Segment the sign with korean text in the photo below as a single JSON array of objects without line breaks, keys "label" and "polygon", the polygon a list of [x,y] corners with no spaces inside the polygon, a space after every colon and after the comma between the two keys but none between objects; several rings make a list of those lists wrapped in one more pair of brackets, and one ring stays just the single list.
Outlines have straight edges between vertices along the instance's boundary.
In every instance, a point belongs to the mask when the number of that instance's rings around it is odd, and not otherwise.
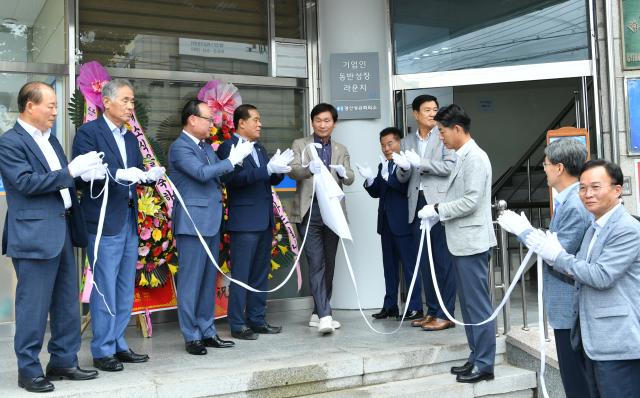
[{"label": "sign with korean text", "polygon": [[380,118],[380,88],[379,65],[379,54],[374,52],[366,53],[343,53],[331,54],[330,61],[331,102],[338,109],[339,119],[373,119]]},{"label": "sign with korean text", "polygon": [[636,0],[620,0],[621,9],[621,13],[623,37],[623,53],[624,69],[640,69],[640,3]]},{"label": "sign with korean text", "polygon": [[267,47],[263,45],[257,44],[242,43],[185,38],[179,38],[179,43],[178,53],[181,55],[186,55],[213,58],[223,58],[257,62],[268,63],[268,54]]}]

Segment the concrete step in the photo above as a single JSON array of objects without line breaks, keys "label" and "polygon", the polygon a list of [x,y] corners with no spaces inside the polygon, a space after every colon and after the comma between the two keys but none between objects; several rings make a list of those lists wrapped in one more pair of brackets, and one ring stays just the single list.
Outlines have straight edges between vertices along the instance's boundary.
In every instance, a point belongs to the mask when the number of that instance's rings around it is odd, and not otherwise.
[{"label": "concrete step", "polygon": [[536,386],[536,377],[534,372],[507,365],[500,365],[495,368],[495,380],[473,384],[456,383],[455,376],[448,374],[441,374],[425,377],[362,387],[351,389],[311,395],[318,398],[365,397],[374,397],[378,398],[393,397],[397,398],[420,397],[457,398],[488,397],[518,398],[533,397],[533,390]]}]

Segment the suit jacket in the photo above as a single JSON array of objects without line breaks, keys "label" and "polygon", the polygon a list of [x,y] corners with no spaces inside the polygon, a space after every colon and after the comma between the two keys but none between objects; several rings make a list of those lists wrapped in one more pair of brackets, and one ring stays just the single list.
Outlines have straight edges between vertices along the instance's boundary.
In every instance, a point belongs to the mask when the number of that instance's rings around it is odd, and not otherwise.
[{"label": "suit jacket", "polygon": [[[228,160],[220,160],[209,144],[205,145],[203,150],[189,137],[183,131],[170,147],[169,152],[169,174],[175,186],[181,194],[187,208],[201,235],[211,237],[219,233],[222,216],[222,203],[221,182],[219,176],[233,171],[234,167]],[[193,224],[180,204],[176,203],[173,207],[172,214],[172,224],[174,235],[197,235]]]},{"label": "suit jacket", "polygon": [[[271,186],[279,184],[284,179],[284,174],[268,174],[267,165],[269,160],[265,148],[257,142],[254,147],[257,153],[260,164],[259,168],[251,155],[247,156],[240,165],[236,165],[232,172],[221,177],[226,184],[228,199],[229,218],[226,227],[228,231],[241,232],[259,232],[274,227],[273,200]],[[239,139],[235,136],[219,145],[217,153],[220,159],[227,159],[232,145],[238,144]]]},{"label": "suit jacket", "polygon": [[[304,153],[304,164],[307,164],[313,158],[307,146],[315,141],[313,135],[297,139],[292,144],[292,149],[294,153],[294,159],[290,165],[292,169],[288,176],[297,181],[297,188],[293,200],[292,207],[289,212],[289,217],[291,222],[300,223],[310,207],[312,202],[311,194],[313,190],[313,175],[307,168],[302,166],[302,154]],[[354,181],[354,173],[350,165],[350,157],[347,148],[343,145],[337,142],[332,137],[331,142],[331,164],[344,166],[346,170],[346,178],[339,178],[335,170],[329,169],[332,175],[341,188],[345,185],[351,185]],[[344,199],[341,204],[346,217],[346,205]]]},{"label": "suit jacket", "polygon": [[[398,167],[396,171],[399,181],[404,183],[408,181],[408,219],[409,223],[413,222],[415,215],[420,187],[421,183],[427,204],[433,204],[438,203],[444,200],[449,180],[449,176],[455,165],[456,159],[455,151],[445,148],[439,137],[439,132],[436,127],[428,137],[427,144],[424,155],[421,159],[421,164],[418,169],[412,168],[408,170],[403,170]],[[416,134],[412,133],[402,139],[401,147],[403,151],[412,149],[419,153],[418,138]]]},{"label": "suit jacket", "polygon": [[0,170],[7,195],[8,210],[4,226],[1,253],[13,258],[50,259],[60,254],[65,242],[67,224],[64,203],[59,191],[65,188],[69,189],[72,203],[71,218],[69,223],[72,242],[77,247],[87,247],[87,234],[84,217],[76,198],[75,183],[67,168],[68,163],[61,146],[55,136],[51,135],[49,141],[54,149],[62,166],[61,170],[51,171],[44,155],[35,141],[20,124],[16,123],[14,127],[0,137]]},{"label": "suit jacket", "polygon": [[[555,211],[549,228],[552,232],[556,232],[559,240],[565,250],[570,254],[577,253],[585,233],[591,222],[592,217],[581,202],[578,193],[578,185],[569,188],[568,196],[560,208]],[[549,322],[554,329],[571,329],[574,323],[573,316],[574,295],[576,290],[572,283],[567,283],[567,276],[545,265],[543,270],[544,286],[544,298]]]},{"label": "suit jacket", "polygon": [[[640,301],[637,296],[640,289],[640,225],[626,210],[624,206],[620,206],[613,213],[598,235],[588,258],[587,254],[595,229],[591,226],[586,232],[579,251],[576,256],[562,252],[555,261],[554,268],[575,278],[578,291],[574,318],[575,326],[579,325],[582,345],[589,358],[600,361],[640,359]],[[572,333],[572,343],[575,349],[580,342],[576,333]]]},{"label": "suit jacket", "polygon": [[381,175],[383,164],[378,165],[378,174],[370,186],[366,186],[366,180],[364,187],[372,198],[379,198],[377,225],[377,230],[378,234],[382,234],[384,219],[386,218],[391,232],[395,235],[411,235],[410,223],[407,222],[407,183],[400,183],[394,172],[390,173],[386,182]]},{"label": "suit jacket", "polygon": [[[109,171],[114,178],[118,169],[125,169],[129,167],[137,167],[144,171],[143,159],[138,146],[138,142],[133,133],[129,132],[124,135],[127,158],[127,165],[124,165],[117,145],[112,133],[103,117],[98,117],[97,119],[87,123],[80,127],[75,136],[72,149],[73,157],[93,151],[104,152],[103,162],[108,164]],[[136,184],[126,187],[109,179],[109,194],[103,230],[103,235],[116,235],[122,230],[124,221],[127,215],[131,210],[128,205],[130,193],[134,203],[134,209],[137,215],[137,201]],[[78,183],[84,188],[81,200],[81,206],[85,214],[88,232],[96,235],[102,198],[97,199],[91,199],[90,184],[78,179]],[[105,180],[98,180],[93,183],[94,197],[102,188]]]},{"label": "suit jacket", "polygon": [[471,139],[463,147],[458,150],[458,158],[449,179],[445,200],[439,204],[440,220],[444,222],[448,248],[453,255],[460,256],[467,256],[484,252],[497,244],[493,224],[491,208],[491,192],[492,174],[490,161],[486,153]]}]

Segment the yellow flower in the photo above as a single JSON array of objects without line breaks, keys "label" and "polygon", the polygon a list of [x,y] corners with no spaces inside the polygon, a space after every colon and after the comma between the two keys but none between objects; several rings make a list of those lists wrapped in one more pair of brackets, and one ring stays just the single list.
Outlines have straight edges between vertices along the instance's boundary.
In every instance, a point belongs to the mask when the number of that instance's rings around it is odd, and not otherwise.
[{"label": "yellow flower", "polygon": [[160,280],[156,278],[155,274],[152,273],[151,276],[151,287],[156,287],[160,285]]},{"label": "yellow flower", "polygon": [[230,269],[229,269],[226,261],[225,261],[220,268],[221,268],[222,272],[226,274],[228,274],[230,271]]},{"label": "yellow flower", "polygon": [[146,216],[152,216],[156,214],[156,213],[160,211],[160,206],[155,203],[153,196],[150,194],[146,193],[141,197],[139,198],[138,203],[138,210]]},{"label": "yellow flower", "polygon": [[272,279],[273,277],[271,273],[268,274],[268,279]]},{"label": "yellow flower", "polygon": [[285,246],[281,245],[277,245],[280,250],[282,254],[286,254],[288,252],[288,248]]},{"label": "yellow flower", "polygon": [[214,125],[213,128],[212,126],[210,130],[211,134],[212,135],[213,135],[217,134],[218,130]]},{"label": "yellow flower", "polygon": [[271,259],[271,264],[272,270],[276,270],[280,268],[280,265],[274,261],[272,260]]},{"label": "yellow flower", "polygon": [[167,232],[167,240],[170,240],[171,241],[173,237],[172,231],[170,228]]},{"label": "yellow flower", "polygon": [[177,270],[178,272],[178,268],[177,266],[172,264],[168,264],[168,267],[172,275],[176,274]]},{"label": "yellow flower", "polygon": [[162,237],[162,232],[158,229],[154,229],[152,233],[152,237],[155,241],[159,241]]},{"label": "yellow flower", "polygon": [[140,278],[139,286],[148,286],[149,283],[148,282],[145,276],[144,272],[142,272]]}]

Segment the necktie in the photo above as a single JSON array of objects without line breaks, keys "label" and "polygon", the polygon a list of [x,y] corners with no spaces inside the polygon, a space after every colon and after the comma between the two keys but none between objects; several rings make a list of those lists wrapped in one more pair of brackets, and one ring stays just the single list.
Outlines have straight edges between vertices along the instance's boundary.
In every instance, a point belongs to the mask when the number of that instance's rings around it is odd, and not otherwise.
[{"label": "necktie", "polygon": [[558,200],[554,199],[554,213],[557,213],[562,206],[562,202],[561,204]]},{"label": "necktie", "polygon": [[391,175],[393,171],[393,168],[394,164],[393,160],[389,160],[388,163],[388,171],[389,175]]}]

